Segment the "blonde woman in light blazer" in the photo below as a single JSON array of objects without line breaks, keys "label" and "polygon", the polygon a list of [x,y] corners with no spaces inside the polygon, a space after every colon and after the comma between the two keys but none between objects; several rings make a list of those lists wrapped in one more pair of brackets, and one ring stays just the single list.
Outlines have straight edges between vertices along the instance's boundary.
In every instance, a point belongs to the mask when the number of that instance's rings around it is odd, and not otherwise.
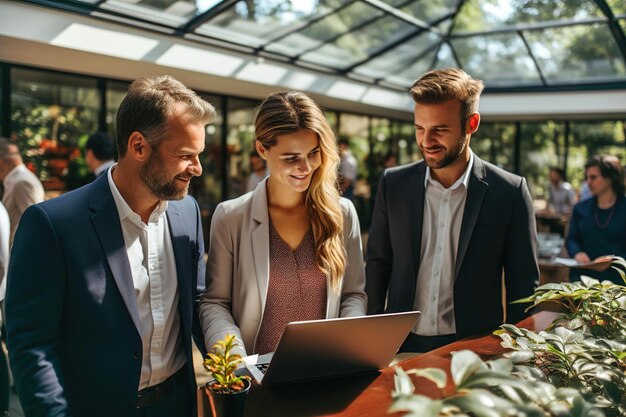
[{"label": "blonde woman in light blazer", "polygon": [[273,352],[286,324],[291,321],[366,315],[365,279],[359,222],[353,204],[337,192],[337,170],[339,159],[335,137],[320,108],[305,94],[298,92],[284,92],[270,95],[260,106],[255,123],[257,152],[266,160],[270,175],[252,192],[218,205],[212,219],[208,257],[206,290],[200,303],[200,318],[207,348],[228,334],[234,334],[240,342],[245,355]]}]

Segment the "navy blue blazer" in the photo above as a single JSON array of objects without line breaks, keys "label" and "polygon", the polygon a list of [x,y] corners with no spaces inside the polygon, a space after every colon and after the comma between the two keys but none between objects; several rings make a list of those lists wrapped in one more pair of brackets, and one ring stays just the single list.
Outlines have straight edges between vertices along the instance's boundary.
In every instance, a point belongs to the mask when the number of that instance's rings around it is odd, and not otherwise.
[{"label": "navy blue blazer", "polygon": [[[56,198],[31,207],[23,214],[15,237],[7,283],[6,310],[7,340],[11,368],[25,415],[32,417],[54,416],[117,417],[134,416],[142,359],[142,343],[139,330],[139,320],[133,283],[119,217],[106,174],[90,184]],[[191,345],[192,335],[203,351],[204,346],[197,315],[197,302],[204,287],[205,266],[203,237],[199,207],[191,196],[182,200],[169,202],[166,214],[169,223],[177,272],[182,339],[187,359],[187,372],[191,387],[195,387]]]},{"label": "navy blue blazer", "polygon": [[[531,295],[539,273],[536,252],[536,227],[532,200],[524,180],[474,156],[474,163],[469,182],[456,256],[454,292],[454,304],[457,339],[495,328],[503,322],[504,316],[502,301],[504,275],[507,302]],[[426,164],[419,162],[386,170],[379,184],[368,240],[366,270],[366,292],[368,296],[368,314],[413,310],[416,291],[417,275],[419,268],[425,193]],[[507,305],[506,322],[516,322],[524,317],[524,305]]]}]

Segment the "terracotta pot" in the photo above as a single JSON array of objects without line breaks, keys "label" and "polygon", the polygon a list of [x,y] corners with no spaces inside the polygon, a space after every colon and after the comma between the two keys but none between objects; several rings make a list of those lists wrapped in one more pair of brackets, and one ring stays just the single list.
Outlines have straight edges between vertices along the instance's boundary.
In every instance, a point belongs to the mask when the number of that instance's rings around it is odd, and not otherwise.
[{"label": "terracotta pot", "polygon": [[205,404],[204,411],[204,417],[244,417],[245,402],[252,383],[248,380],[244,380],[245,387],[242,391],[232,394],[215,393],[208,388],[212,382],[208,383],[203,391],[205,392],[204,399]]}]

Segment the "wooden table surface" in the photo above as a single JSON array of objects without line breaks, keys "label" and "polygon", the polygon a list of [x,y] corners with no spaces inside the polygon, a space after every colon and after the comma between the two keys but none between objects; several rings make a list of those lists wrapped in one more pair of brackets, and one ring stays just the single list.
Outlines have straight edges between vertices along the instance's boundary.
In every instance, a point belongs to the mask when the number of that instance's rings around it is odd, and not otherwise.
[{"label": "wooden table surface", "polygon": [[[354,376],[314,382],[294,384],[281,387],[254,386],[250,391],[246,404],[245,417],[257,417],[286,416],[290,417],[319,416],[366,417],[388,416],[387,410],[391,404],[391,392],[394,386],[394,368],[386,368],[375,374]],[[397,365],[404,369],[434,367],[440,368],[448,372],[448,380],[452,381],[449,372],[451,352],[466,349],[472,350],[485,360],[501,354],[504,350],[500,345],[500,338],[489,334],[465,339],[401,362]],[[556,313],[544,311],[532,316],[517,324],[521,327],[537,330],[544,330],[555,318]],[[452,391],[450,385],[442,391],[429,381],[422,378],[413,378],[417,393],[436,399]]]}]

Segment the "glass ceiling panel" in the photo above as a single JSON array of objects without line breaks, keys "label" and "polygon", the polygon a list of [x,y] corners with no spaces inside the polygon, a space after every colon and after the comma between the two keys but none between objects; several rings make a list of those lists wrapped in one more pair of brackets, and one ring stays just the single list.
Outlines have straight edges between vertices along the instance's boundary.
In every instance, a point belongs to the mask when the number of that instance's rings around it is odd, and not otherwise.
[{"label": "glass ceiling panel", "polygon": [[623,31],[626,33],[626,20],[620,20],[619,22],[621,26]]},{"label": "glass ceiling panel", "polygon": [[621,55],[617,45],[607,26],[603,24],[593,24],[547,29],[540,31],[529,31],[524,34],[544,76],[549,83],[609,80],[625,76],[626,72],[623,55]]},{"label": "glass ceiling panel", "polygon": [[526,0],[468,0],[462,7],[455,19],[455,32],[461,33],[487,31],[519,25],[555,21],[564,21],[577,20],[605,17],[594,0],[552,0],[548,1]]},{"label": "glass ceiling panel", "polygon": [[[414,37],[395,48],[391,49],[380,56],[354,69],[355,73],[377,79],[386,77],[391,73],[405,70],[415,64],[415,60],[427,49],[440,41],[440,37],[431,32],[424,32],[419,35]],[[431,57],[429,64],[433,61]]]},{"label": "glass ceiling panel", "polygon": [[400,10],[414,17],[427,22],[431,22],[453,12],[458,0],[420,0],[414,1],[382,0],[387,3],[391,3]]},{"label": "glass ceiling panel", "polygon": [[188,20],[214,6],[220,0],[108,0],[99,6],[103,9],[115,11],[135,18],[139,18],[152,21],[174,27],[180,26],[188,22]]},{"label": "glass ceiling panel", "polygon": [[[447,43],[442,43],[442,44],[437,54],[437,59],[432,69],[438,69],[454,67],[460,67],[456,60],[450,47]],[[416,77],[420,75],[419,73]]]},{"label": "glass ceiling panel", "polygon": [[346,68],[357,62],[364,60],[373,53],[385,49],[387,45],[391,44],[410,33],[414,32],[416,27],[410,24],[390,16],[386,16],[358,30],[345,34],[332,43],[326,44],[316,50],[303,54],[300,59],[317,64],[326,65],[336,68]]},{"label": "glass ceiling panel", "polygon": [[295,56],[309,50],[317,47],[323,43],[345,33],[355,27],[378,17],[383,16],[383,12],[364,3],[356,2],[336,13],[330,15],[304,29],[270,44],[266,45],[266,50],[281,53],[290,56]]},{"label": "glass ceiling panel", "polygon": [[410,66],[403,70],[396,73],[391,73],[387,78],[386,76],[385,81],[400,86],[404,86],[408,87],[412,85],[415,80],[426,72],[430,70],[439,48],[433,48],[432,50],[414,61],[413,65]]},{"label": "glass ceiling panel", "polygon": [[300,1],[264,0],[262,1],[239,1],[232,7],[226,10],[200,26],[195,32],[199,34],[231,40],[250,46],[257,47],[290,31],[303,26],[309,21],[332,11],[351,0],[322,0],[316,1],[310,0]]},{"label": "glass ceiling panel", "polygon": [[623,14],[626,14],[626,1],[622,0],[607,0],[607,3],[611,8],[615,16]]},{"label": "glass ceiling panel", "polygon": [[487,85],[492,86],[540,85],[541,79],[533,61],[522,39],[515,33],[496,34],[488,36],[477,36],[465,38],[452,39],[452,45],[463,69],[475,77],[483,80]]}]

